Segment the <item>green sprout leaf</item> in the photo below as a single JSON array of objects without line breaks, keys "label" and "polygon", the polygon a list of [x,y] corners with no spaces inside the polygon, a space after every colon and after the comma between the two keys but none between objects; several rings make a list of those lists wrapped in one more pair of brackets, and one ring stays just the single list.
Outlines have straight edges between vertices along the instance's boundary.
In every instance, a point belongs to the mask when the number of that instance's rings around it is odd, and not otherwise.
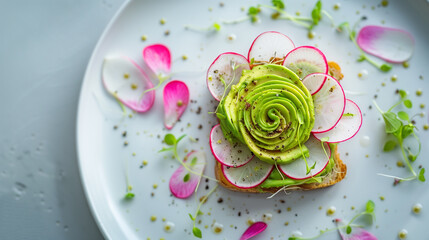
[{"label": "green sprout leaf", "polygon": [[345,22],[341,23],[341,24],[337,26],[336,30],[339,32],[341,32],[345,30],[343,29],[349,26],[349,23],[348,22]]},{"label": "green sprout leaf", "polygon": [[409,116],[406,112],[402,111],[399,111],[398,113],[398,117],[403,120],[405,121],[409,121]]},{"label": "green sprout leaf", "polygon": [[417,156],[412,154],[410,154],[409,153],[408,158],[411,162],[414,162],[417,158]]},{"label": "green sprout leaf", "polygon": [[322,3],[320,0],[316,2],[315,6],[312,11],[311,15],[312,17],[312,21],[313,21],[309,28],[309,30],[312,30],[314,26],[318,25],[319,22],[321,18]]},{"label": "green sprout leaf", "polygon": [[194,157],[191,161],[190,166],[192,167],[196,165],[197,161],[197,157]]},{"label": "green sprout leaf", "polygon": [[183,180],[184,182],[188,182],[190,179],[190,174],[188,173],[184,176]]},{"label": "green sprout leaf", "polygon": [[176,144],[177,141],[175,136],[172,134],[166,134],[164,138],[164,142],[168,145],[172,146]]},{"label": "green sprout leaf", "polygon": [[369,200],[366,205],[366,212],[369,213],[373,213],[375,208],[375,203],[371,200]]},{"label": "green sprout leaf", "polygon": [[407,97],[407,95],[406,91],[402,90],[399,90],[399,93],[401,97],[401,99],[403,99]]},{"label": "green sprout leaf", "polygon": [[272,0],[272,4],[275,8],[280,9],[284,9],[285,7],[285,5],[282,0]]},{"label": "green sprout leaf", "polygon": [[258,19],[258,15],[260,12],[260,8],[252,6],[250,8],[249,6],[248,12],[249,13],[247,13],[251,20],[251,22],[256,22]]},{"label": "green sprout leaf", "polygon": [[366,60],[367,59],[365,55],[362,54],[362,56],[361,54],[357,60],[358,62],[362,62]]},{"label": "green sprout leaf", "polygon": [[193,231],[193,235],[198,238],[202,238],[202,234],[200,229],[194,226],[192,230]]},{"label": "green sprout leaf", "polygon": [[195,221],[195,219],[191,213],[188,213],[191,220],[194,221]]},{"label": "green sprout leaf", "polygon": [[425,178],[424,174],[425,172],[425,168],[422,168],[419,173],[418,179],[422,182],[425,182]]},{"label": "green sprout leaf", "polygon": [[134,198],[135,196],[135,194],[130,192],[126,193],[127,194],[123,197],[127,200],[130,200]]},{"label": "green sprout leaf", "polygon": [[175,149],[172,147],[170,148],[162,148],[162,149],[158,151],[158,153],[170,151]]},{"label": "green sprout leaf", "polygon": [[393,65],[387,64],[383,64],[380,66],[380,70],[384,72],[387,72],[391,70],[392,66]]},{"label": "green sprout leaf", "polygon": [[410,109],[411,107],[412,109],[412,104],[411,100],[407,99],[404,101],[404,106]]},{"label": "green sprout leaf", "polygon": [[351,234],[352,230],[351,226],[349,224],[346,229],[346,233],[349,234]]},{"label": "green sprout leaf", "polygon": [[215,22],[212,26],[216,31],[220,31],[221,29],[221,25],[220,24]]},{"label": "green sprout leaf", "polygon": [[392,151],[394,148],[395,150],[395,148],[397,144],[397,142],[392,140],[390,140],[386,142],[383,148],[383,151],[386,152]]},{"label": "green sprout leaf", "polygon": [[344,112],[343,117],[352,117],[355,115],[351,113],[345,113]]},{"label": "green sprout leaf", "polygon": [[297,238],[295,237],[289,237],[288,240],[297,240]]},{"label": "green sprout leaf", "polygon": [[401,129],[401,133],[402,139],[404,139],[413,133],[414,129],[414,125],[410,124],[406,125],[404,125]]},{"label": "green sprout leaf", "polygon": [[398,131],[401,127],[402,126],[402,122],[398,119],[397,120],[397,115],[391,112],[386,112],[384,113],[383,114],[383,118],[385,122],[385,129],[386,133],[394,133]]}]

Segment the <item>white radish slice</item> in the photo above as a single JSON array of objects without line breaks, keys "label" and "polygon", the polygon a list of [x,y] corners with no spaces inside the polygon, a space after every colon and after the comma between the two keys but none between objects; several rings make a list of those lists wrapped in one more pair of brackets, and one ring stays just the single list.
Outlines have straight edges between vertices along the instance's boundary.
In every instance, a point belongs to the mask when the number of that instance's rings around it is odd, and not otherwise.
[{"label": "white radish slice", "polygon": [[361,29],[357,37],[357,42],[360,48],[366,52],[389,62],[398,63],[403,62],[407,60],[412,56],[414,49],[415,42],[413,36],[408,32],[404,30],[379,26],[369,25],[371,26],[366,26]]},{"label": "white radish slice", "polygon": [[326,155],[323,149],[321,141],[311,136],[308,141],[304,144],[309,148],[309,155],[306,159],[308,166],[311,167],[314,165],[314,167],[307,175],[307,167],[304,160],[302,157],[290,163],[286,164],[278,165],[280,171],[290,178],[299,180],[311,178],[311,177],[316,175],[323,171],[326,167],[328,163],[331,156],[331,151],[329,145],[326,143],[324,143],[324,147],[326,151]]},{"label": "white radish slice", "polygon": [[164,124],[167,129],[172,129],[175,124],[180,118],[186,109],[188,105],[190,96],[189,94],[189,90],[187,86],[183,81],[173,80],[167,84],[164,88],[163,94],[164,106]]},{"label": "white radish slice", "polygon": [[102,68],[102,80],[104,86],[109,93],[129,108],[137,112],[146,112],[152,107],[155,99],[155,91],[147,92],[143,94],[145,90],[153,88],[153,85],[148,76],[134,61],[127,57],[105,57]]},{"label": "white radish slice", "polygon": [[260,160],[256,156],[253,159],[243,166],[236,168],[226,166],[222,164],[222,171],[224,175],[228,182],[237,187],[242,189],[246,189],[255,187],[263,183],[269,176],[274,166],[274,165],[265,162]]},{"label": "white radish slice", "polygon": [[291,50],[295,48],[295,46],[293,42],[290,38],[283,34],[278,32],[273,31],[269,31],[263,33],[256,37],[251,46],[248,53],[248,60],[251,61],[252,59],[256,62],[269,62],[273,58],[279,58],[283,59]]},{"label": "white radish slice", "polygon": [[328,131],[335,127],[335,126],[343,115],[346,100],[344,91],[342,87],[337,80],[330,76],[326,74],[320,73],[313,73],[316,74],[327,77],[322,87],[317,93],[313,95],[313,98],[315,110],[315,121],[312,133],[320,133]]},{"label": "white radish slice", "polygon": [[252,159],[254,155],[244,143],[238,142],[233,145],[224,137],[220,124],[216,124],[212,129],[210,133],[210,147],[214,157],[218,161],[223,165],[231,167],[239,167],[244,165]]},{"label": "white radish slice", "polygon": [[308,75],[312,73],[323,73],[328,74],[329,69],[327,60],[325,56],[322,51],[317,48],[310,46],[301,46],[294,49],[287,54],[283,63],[283,67],[284,66],[288,68],[294,72],[302,79]]},{"label": "white radish slice", "polygon": [[334,128],[326,132],[322,133],[317,133],[313,134],[315,138],[319,139],[328,138],[327,142],[332,143],[336,143],[346,141],[355,136],[360,129],[362,122],[362,114],[360,109],[357,104],[347,98],[344,113],[340,120]]},{"label": "white radish slice", "polygon": [[173,195],[178,198],[184,199],[190,197],[194,193],[200,179],[203,173],[206,163],[205,155],[203,151],[192,151],[185,157],[184,162],[188,168],[194,172],[199,174],[198,175],[193,173],[189,172],[185,167],[181,166],[175,171],[170,179],[169,184],[170,190]]},{"label": "white radish slice", "polygon": [[310,74],[303,79],[302,82],[304,85],[309,91],[311,95],[313,95],[317,93],[322,87],[324,84],[326,80],[326,76],[321,74],[313,73],[314,74]]},{"label": "white radish slice", "polygon": [[214,61],[209,68],[206,76],[207,84],[209,90],[212,96],[218,101],[220,101],[224,93],[225,92],[225,97],[228,92],[225,91],[225,86],[236,85],[239,81],[243,70],[250,70],[249,62],[245,57],[237,53],[230,52],[226,52],[219,55]]}]

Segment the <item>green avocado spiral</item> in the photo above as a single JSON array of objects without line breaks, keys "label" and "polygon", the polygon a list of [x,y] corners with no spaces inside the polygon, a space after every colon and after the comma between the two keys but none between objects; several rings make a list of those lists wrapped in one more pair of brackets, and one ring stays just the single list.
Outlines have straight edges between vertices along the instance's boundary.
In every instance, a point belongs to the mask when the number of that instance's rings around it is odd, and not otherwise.
[{"label": "green avocado spiral", "polygon": [[296,74],[284,67],[279,65],[268,64],[255,67],[251,70],[244,70],[238,84],[232,87],[230,92],[221,102],[218,111],[218,115],[224,135],[231,141],[240,141],[246,144],[253,153],[260,159],[267,162],[280,164],[290,162],[309,152],[303,143],[307,141],[314,124],[314,108],[312,96]]}]

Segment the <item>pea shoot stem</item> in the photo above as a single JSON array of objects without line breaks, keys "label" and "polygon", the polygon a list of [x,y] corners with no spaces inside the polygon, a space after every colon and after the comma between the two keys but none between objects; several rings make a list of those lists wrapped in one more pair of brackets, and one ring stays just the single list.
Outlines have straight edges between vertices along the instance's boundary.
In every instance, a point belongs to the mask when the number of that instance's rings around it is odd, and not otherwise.
[{"label": "pea shoot stem", "polygon": [[[195,229],[196,225],[196,219],[199,214],[201,206],[205,203],[209,196],[217,189],[218,185],[216,184],[209,193],[202,198],[197,207],[197,209],[195,213],[195,217],[193,219],[193,226]],[[197,196],[196,197],[197,199]]]},{"label": "pea shoot stem", "polygon": [[403,140],[401,139],[399,142],[399,143],[403,157],[405,162],[409,169],[412,173],[415,179],[417,176],[417,175],[411,165],[409,160],[406,156],[406,155],[403,144]]}]

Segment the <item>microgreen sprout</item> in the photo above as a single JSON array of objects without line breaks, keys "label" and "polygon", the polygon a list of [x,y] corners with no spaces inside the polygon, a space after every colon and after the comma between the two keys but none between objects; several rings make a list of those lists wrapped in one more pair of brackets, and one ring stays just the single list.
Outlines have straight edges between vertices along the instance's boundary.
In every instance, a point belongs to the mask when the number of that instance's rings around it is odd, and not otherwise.
[{"label": "microgreen sprout", "polygon": [[[407,178],[403,178],[382,174],[378,174],[382,176],[391,177],[395,179],[394,184],[395,185],[403,181],[409,181],[417,179],[423,182],[425,181],[424,174],[426,169],[421,168],[419,173],[417,174],[411,164],[413,162],[416,160],[420,153],[421,147],[421,143],[415,132],[416,127],[412,122],[408,114],[404,111],[400,111],[397,113],[392,112],[393,109],[402,104],[407,108],[412,108],[412,104],[411,100],[407,98],[407,93],[403,90],[397,90],[400,96],[400,100],[395,104],[386,112],[382,111],[374,100],[374,104],[382,116],[385,123],[385,132],[389,135],[393,136],[395,138],[393,140],[389,140],[385,143],[383,147],[383,151],[388,152],[394,150],[398,146],[400,147],[403,159],[413,176]],[[417,141],[419,146],[419,150],[416,154],[412,153],[410,149],[404,146],[404,141],[408,136],[413,136]]]},{"label": "microgreen sprout", "polygon": [[[346,225],[340,226],[333,228],[324,230],[320,230],[319,234],[315,236],[307,238],[292,236],[287,239],[290,240],[311,240],[316,239],[318,238],[326,233],[342,229],[346,229],[346,234],[351,234],[353,230],[354,227],[362,227],[364,226],[353,224],[353,222],[354,222],[359,218],[366,215],[371,217],[371,225],[375,220],[375,214],[374,212],[375,208],[375,204],[372,200],[368,200],[370,201],[367,201],[365,210],[355,215]],[[337,222],[341,220],[335,219],[334,222]]]},{"label": "microgreen sprout", "polygon": [[128,160],[126,160],[125,163],[125,172],[126,188],[126,193],[124,197],[125,200],[130,200],[134,198],[136,194],[132,193],[132,186],[130,185],[128,173]]},{"label": "microgreen sprout", "polygon": [[190,166],[192,167],[192,161],[190,165],[184,163],[184,162],[179,156],[177,150],[178,143],[187,135],[183,135],[178,138],[177,138],[172,134],[166,134],[164,138],[165,145],[172,146],[167,148],[163,148],[158,152],[165,152],[172,151],[175,159],[190,173],[193,174],[209,179],[213,181],[218,182],[219,181],[215,179],[205,175],[199,173],[191,169]]},{"label": "microgreen sprout", "polygon": [[202,234],[201,230],[197,227],[196,226],[196,220],[199,215],[203,215],[203,212],[200,210],[203,203],[205,203],[210,195],[217,189],[218,185],[215,185],[210,192],[201,199],[196,210],[195,214],[193,215],[189,213],[189,216],[193,223],[193,227],[192,231],[194,236],[198,238],[202,238]]},{"label": "microgreen sprout", "polygon": [[350,26],[348,22],[344,22],[337,27],[337,31],[340,32],[346,31],[350,39],[358,49],[360,51],[360,55],[357,61],[360,62],[366,61],[380,70],[384,72],[387,72],[391,70],[392,66],[392,65],[386,63],[380,64],[376,62],[372,59],[368,57],[366,53],[360,48],[356,41],[356,32],[355,30],[350,28]]},{"label": "microgreen sprout", "polygon": [[202,28],[201,28],[189,25],[185,25],[185,29],[197,32],[219,32],[221,29],[222,28],[220,23],[216,22],[215,22],[208,27]]}]

